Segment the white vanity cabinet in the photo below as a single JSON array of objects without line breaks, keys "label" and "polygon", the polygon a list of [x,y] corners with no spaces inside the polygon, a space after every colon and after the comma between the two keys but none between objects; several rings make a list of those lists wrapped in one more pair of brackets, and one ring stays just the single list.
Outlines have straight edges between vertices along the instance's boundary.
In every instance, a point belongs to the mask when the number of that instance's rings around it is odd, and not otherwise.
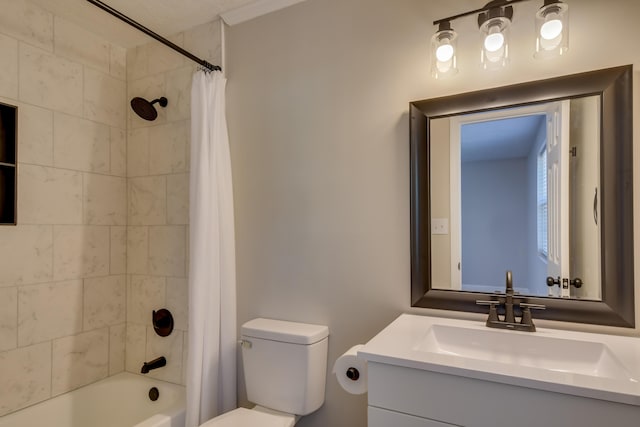
[{"label": "white vanity cabinet", "polygon": [[545,391],[411,368],[369,362],[368,371],[369,390],[368,427],[449,427],[453,426],[478,427],[640,427],[640,407],[636,406]]},{"label": "white vanity cabinet", "polygon": [[488,330],[482,322],[435,318],[424,316],[402,315],[359,350],[358,356],[368,361],[368,427],[375,427],[608,427],[640,427],[640,338],[613,336],[544,329],[534,333]]}]

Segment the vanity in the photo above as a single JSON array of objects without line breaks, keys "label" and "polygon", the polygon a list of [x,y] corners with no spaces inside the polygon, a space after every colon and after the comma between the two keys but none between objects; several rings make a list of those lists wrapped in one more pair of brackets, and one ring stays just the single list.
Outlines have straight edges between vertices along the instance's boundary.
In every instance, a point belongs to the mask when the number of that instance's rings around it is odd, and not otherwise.
[{"label": "vanity", "polygon": [[486,328],[485,322],[403,314],[368,342],[357,354],[368,362],[368,427],[440,427],[453,426],[476,427],[538,427],[542,426],[619,427],[637,427],[640,423],[640,338],[576,332],[538,328],[535,333]]}]

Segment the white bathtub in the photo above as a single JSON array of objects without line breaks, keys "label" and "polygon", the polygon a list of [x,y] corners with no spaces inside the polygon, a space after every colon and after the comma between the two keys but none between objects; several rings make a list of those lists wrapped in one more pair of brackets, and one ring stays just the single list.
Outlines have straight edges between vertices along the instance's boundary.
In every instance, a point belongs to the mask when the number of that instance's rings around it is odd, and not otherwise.
[{"label": "white bathtub", "polygon": [[[5,416],[0,418],[0,427],[33,427],[37,426],[58,427],[184,427],[185,417],[185,388],[180,386],[129,373],[122,373]],[[159,398],[154,402],[149,399],[149,390],[153,386],[159,390]]]}]

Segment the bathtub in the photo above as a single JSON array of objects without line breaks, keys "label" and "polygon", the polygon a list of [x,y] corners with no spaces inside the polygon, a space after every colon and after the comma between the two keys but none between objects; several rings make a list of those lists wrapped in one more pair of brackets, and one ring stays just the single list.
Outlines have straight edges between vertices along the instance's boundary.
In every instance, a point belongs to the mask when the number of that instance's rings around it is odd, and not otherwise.
[{"label": "bathtub", "polygon": [[[59,427],[184,427],[185,417],[185,387],[129,373],[122,373],[10,414],[0,418],[0,427],[32,427],[36,426]],[[149,399],[149,389],[156,386],[160,394],[156,402]]]}]

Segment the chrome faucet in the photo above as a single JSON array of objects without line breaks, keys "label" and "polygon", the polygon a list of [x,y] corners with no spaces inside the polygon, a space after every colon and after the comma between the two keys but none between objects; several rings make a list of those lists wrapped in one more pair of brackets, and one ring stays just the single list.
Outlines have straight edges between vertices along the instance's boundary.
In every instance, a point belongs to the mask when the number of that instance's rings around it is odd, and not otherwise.
[{"label": "chrome faucet", "polygon": [[[491,300],[487,301],[477,300],[475,304],[482,305],[489,305],[489,315],[486,322],[487,327],[533,332],[536,330],[531,313],[531,309],[545,309],[547,306],[536,304],[531,304],[523,302],[519,299],[514,297],[513,280],[511,271],[506,271],[506,278],[505,294],[497,296],[497,300]],[[522,311],[520,322],[516,322],[515,315],[514,305],[519,307]],[[504,318],[501,320],[498,315],[497,306],[504,305]]]}]

